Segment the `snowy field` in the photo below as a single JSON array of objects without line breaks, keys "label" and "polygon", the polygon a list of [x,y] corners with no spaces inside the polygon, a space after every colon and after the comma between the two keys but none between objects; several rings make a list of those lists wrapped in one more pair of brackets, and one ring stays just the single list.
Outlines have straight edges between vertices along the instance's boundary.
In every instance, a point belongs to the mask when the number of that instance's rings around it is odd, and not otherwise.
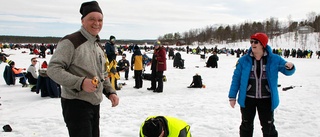
[{"label": "snowy field", "polygon": [[[223,54],[218,55],[220,59],[218,63],[219,69],[213,69],[204,67],[206,59],[201,59],[199,55],[193,55],[180,52],[185,60],[185,65],[186,69],[179,69],[173,68],[173,60],[167,60],[167,71],[164,73],[167,77],[167,82],[164,82],[164,93],[154,93],[146,89],[150,86],[150,81],[144,81],[142,89],[134,89],[133,71],[129,71],[129,80],[124,80],[124,73],[122,72],[120,82],[125,82],[128,84],[121,90],[117,92],[120,99],[120,103],[116,108],[111,108],[111,104],[109,100],[105,98],[101,105],[101,110],[100,127],[101,137],[138,137],[141,123],[150,115],[165,115],[177,117],[184,120],[190,124],[193,137],[233,137],[238,136],[239,126],[241,121],[239,104],[235,108],[231,108],[228,101],[228,92],[233,72],[237,59],[235,56],[227,56]],[[306,59],[288,58],[287,60],[295,64],[296,70],[295,75],[287,77],[279,73],[279,79],[280,105],[275,111],[275,124],[279,133],[279,137],[320,137],[320,103],[319,99],[320,79],[320,59],[316,59],[315,55],[310,59]],[[10,124],[14,131],[10,132],[0,132],[0,137],[64,137],[69,136],[63,120],[59,98],[40,97],[40,95],[30,91],[30,88],[22,88],[17,79],[16,85],[7,86],[2,75],[0,78],[0,117],[0,126]],[[23,67],[27,68],[30,64],[30,59],[36,56],[20,52],[25,51],[29,52],[28,49],[15,50],[3,49],[6,54],[13,54],[8,58],[16,62],[16,67]],[[201,75],[206,88],[198,89],[191,89],[186,87],[192,82],[192,76],[197,73]],[[261,137],[261,127],[256,115],[254,137]],[[302,86],[286,91],[282,91],[282,88],[288,86]],[[48,55],[46,59],[37,59],[41,62],[50,60],[51,55]],[[6,64],[0,64],[1,76]],[[124,52],[127,54],[127,59],[131,59],[131,53]],[[146,73],[150,73],[149,66]],[[117,56],[118,61],[122,56]],[[246,47],[250,46],[248,42]]]}]

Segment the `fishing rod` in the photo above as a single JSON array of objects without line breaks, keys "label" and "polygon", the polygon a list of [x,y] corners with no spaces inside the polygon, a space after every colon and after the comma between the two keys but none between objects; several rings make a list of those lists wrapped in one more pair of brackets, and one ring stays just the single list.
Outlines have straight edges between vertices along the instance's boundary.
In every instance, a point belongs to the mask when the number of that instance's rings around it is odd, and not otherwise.
[{"label": "fishing rod", "polygon": [[286,91],[292,89],[296,87],[303,87],[301,86],[290,86],[282,88],[282,91]]}]

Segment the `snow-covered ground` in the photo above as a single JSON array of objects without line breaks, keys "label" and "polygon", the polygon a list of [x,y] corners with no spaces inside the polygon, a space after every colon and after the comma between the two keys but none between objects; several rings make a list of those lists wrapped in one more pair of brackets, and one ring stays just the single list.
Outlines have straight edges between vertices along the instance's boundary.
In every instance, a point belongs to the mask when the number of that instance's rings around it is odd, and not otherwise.
[{"label": "snow-covered ground", "polygon": [[[235,56],[227,56],[224,54],[219,54],[219,69],[213,69],[204,67],[206,59],[201,59],[199,55],[193,55],[180,52],[185,60],[185,69],[179,69],[173,68],[173,60],[167,60],[167,70],[165,73],[168,82],[164,82],[164,93],[154,93],[145,89],[150,86],[150,81],[144,81],[142,89],[134,89],[133,71],[129,72],[129,80],[124,80],[124,73],[122,72],[120,82],[126,82],[127,84],[123,89],[117,92],[120,98],[120,104],[113,109],[109,100],[105,98],[101,105],[101,116],[100,121],[101,137],[138,137],[141,123],[150,115],[167,115],[177,117],[186,121],[191,127],[191,132],[194,137],[231,137],[238,136],[238,131],[241,120],[240,109],[238,104],[235,108],[231,108],[228,101],[228,93],[232,75],[237,59]],[[283,86],[279,87],[280,101],[280,105],[275,111],[275,124],[280,137],[320,137],[320,103],[319,99],[320,79],[320,59],[316,59],[315,55],[310,59],[306,59],[288,58],[287,60],[294,63],[296,67],[295,75],[287,77],[279,73],[279,83]],[[0,137],[66,137],[68,134],[61,112],[60,99],[47,97],[43,98],[38,94],[30,92],[30,88],[22,88],[20,84],[8,86],[1,75],[0,80],[0,119],[0,126],[8,124],[13,128],[13,132],[0,132]],[[16,67],[28,67],[30,64],[30,59],[36,56],[25,53],[20,53],[29,49],[14,50],[4,49],[4,53],[13,54],[8,58],[16,62]],[[206,88],[198,89],[191,89],[186,87],[192,82],[192,76],[197,73],[201,75]],[[254,136],[257,137],[262,136],[258,119],[256,116]],[[286,91],[281,91],[282,88],[288,86],[302,86]],[[46,59],[39,58],[40,63],[50,60],[51,55],[48,55]],[[2,73],[6,64],[2,63],[0,69]],[[131,54],[126,52],[127,59],[131,59]],[[247,49],[250,46],[248,42],[244,44]],[[283,46],[279,42],[278,47]],[[286,47],[290,44],[282,44]],[[117,59],[122,58],[118,55]],[[148,66],[147,73],[150,71]]]}]

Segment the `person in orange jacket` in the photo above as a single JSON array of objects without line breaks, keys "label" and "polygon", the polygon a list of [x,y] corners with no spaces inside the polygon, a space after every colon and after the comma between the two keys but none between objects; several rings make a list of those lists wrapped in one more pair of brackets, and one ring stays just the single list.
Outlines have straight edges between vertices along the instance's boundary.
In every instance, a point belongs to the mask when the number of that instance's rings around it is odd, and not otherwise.
[{"label": "person in orange jacket", "polygon": [[21,71],[25,71],[27,69],[25,68],[16,68],[15,66],[15,62],[13,61],[9,61],[11,62],[8,62],[15,76],[16,77],[20,77],[20,79],[19,83],[23,84],[22,85],[22,87],[27,87],[28,85],[26,82],[27,78],[25,77],[26,73]]}]

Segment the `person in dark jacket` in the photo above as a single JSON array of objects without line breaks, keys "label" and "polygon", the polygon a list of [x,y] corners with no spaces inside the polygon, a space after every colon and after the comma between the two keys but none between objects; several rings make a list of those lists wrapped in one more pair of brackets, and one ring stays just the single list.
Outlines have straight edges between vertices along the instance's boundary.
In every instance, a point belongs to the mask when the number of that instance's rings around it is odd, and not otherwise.
[{"label": "person in dark jacket", "polygon": [[110,62],[116,59],[116,51],[115,44],[116,40],[115,36],[111,35],[108,42],[105,44],[105,49],[107,56],[107,57],[109,61]]},{"label": "person in dark jacket", "polygon": [[50,44],[49,47],[51,56],[54,52],[55,45],[54,44]]},{"label": "person in dark jacket", "polygon": [[41,57],[46,58],[46,52],[47,48],[44,44],[43,42],[40,47],[40,51],[39,58]]},{"label": "person in dark jacket", "polygon": [[[129,70],[130,64],[128,60],[126,58],[126,54],[122,54],[122,59],[118,61],[117,66],[118,64],[117,68],[117,72],[122,71],[126,72],[125,73],[125,79],[128,80]],[[119,72],[118,74],[120,74]]]},{"label": "person in dark jacket", "polygon": [[184,59],[182,59],[181,55],[178,51],[175,55],[173,63],[173,67],[182,69],[186,68],[184,66]]},{"label": "person in dark jacket", "polygon": [[217,68],[218,68],[218,63],[217,62],[219,61],[219,57],[218,57],[216,52],[214,51],[213,50],[213,55],[211,55],[206,63],[206,67]]},{"label": "person in dark jacket", "polygon": [[[151,87],[146,89],[149,90],[153,90],[153,92],[155,92],[159,93],[163,92],[163,74],[166,69],[166,52],[165,48],[161,45],[160,41],[156,41],[154,44],[154,51],[152,59],[151,68]],[[157,85],[158,82],[158,87]]]},{"label": "person in dark jacket", "polygon": [[[237,99],[240,109],[242,116],[242,121],[240,127],[240,137],[253,137],[254,122],[254,118],[257,110],[259,116],[260,124],[262,127],[262,132],[264,137],[277,137],[278,133],[274,125],[274,111],[279,104],[278,83],[278,72],[280,72],[287,76],[291,75],[295,72],[295,68],[293,63],[285,61],[283,58],[278,55],[273,53],[269,45],[267,45],[268,41],[268,36],[264,33],[257,33],[252,35],[250,40],[251,46],[249,49],[248,54],[246,54],[238,60],[236,67],[234,71],[230,88],[228,98],[229,96],[229,102],[232,108],[234,108]],[[235,98],[238,96],[238,99]]]},{"label": "person in dark jacket", "polygon": [[191,137],[190,126],[188,123],[180,119],[174,117],[166,116],[149,116],[142,124],[140,128],[140,137]]},{"label": "person in dark jacket", "polygon": [[168,57],[170,59],[174,59],[174,49],[173,48],[169,48],[169,52]]}]

